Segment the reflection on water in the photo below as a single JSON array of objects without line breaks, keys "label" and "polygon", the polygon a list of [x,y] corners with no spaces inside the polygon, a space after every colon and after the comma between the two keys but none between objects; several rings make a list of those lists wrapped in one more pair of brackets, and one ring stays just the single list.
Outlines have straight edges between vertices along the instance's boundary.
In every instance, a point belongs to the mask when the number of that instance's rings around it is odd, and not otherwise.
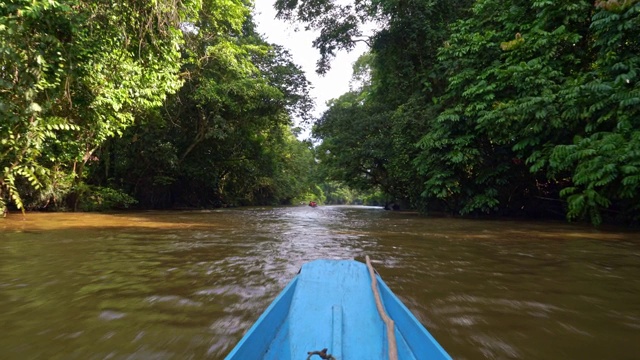
[{"label": "reflection on water", "polygon": [[363,207],[305,207],[257,208],[194,212],[142,212],[126,214],[30,214],[25,220],[14,214],[0,224],[0,357],[4,359],[179,359],[222,358],[305,262],[319,258],[358,259],[370,254],[383,278],[455,359],[637,359],[640,336],[640,238],[637,233],[601,230],[559,223],[537,223],[430,218]]}]

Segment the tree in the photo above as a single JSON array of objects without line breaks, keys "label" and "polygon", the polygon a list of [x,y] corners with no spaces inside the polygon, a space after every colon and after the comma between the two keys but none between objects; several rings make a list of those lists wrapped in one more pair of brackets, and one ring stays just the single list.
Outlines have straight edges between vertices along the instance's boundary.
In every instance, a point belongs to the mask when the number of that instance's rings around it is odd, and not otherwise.
[{"label": "tree", "polygon": [[293,63],[289,53],[281,47],[268,44],[256,34],[251,19],[246,12],[244,21],[223,34],[210,23],[213,19],[205,16],[186,33],[186,46],[182,54],[184,84],[178,92],[167,99],[161,111],[151,111],[139,117],[138,121],[116,145],[105,148],[119,160],[103,164],[111,167],[110,178],[104,179],[101,171],[92,181],[105,183],[131,194],[144,206],[162,208],[176,206],[201,207],[230,205],[273,204],[289,202],[308,187],[308,163],[311,149],[294,139],[290,128],[292,116],[307,118],[312,104],[308,94],[308,83],[301,69]]},{"label": "tree", "polygon": [[329,169],[329,179],[342,181],[357,189],[366,189],[380,186],[384,187],[387,176],[385,166],[385,151],[389,146],[384,141],[384,137],[375,135],[380,132],[385,131],[384,115],[376,115],[373,109],[364,103],[359,93],[353,92],[342,95],[339,99],[332,102],[329,109],[317,123],[313,130],[313,135],[324,140],[318,147],[318,155],[322,165]]},{"label": "tree", "polygon": [[637,40],[640,30],[640,1],[597,1],[590,28],[593,37],[592,50],[595,55],[595,61],[578,80],[576,86],[568,91],[568,107],[564,110],[565,117],[578,124],[576,133],[571,144],[559,144],[554,148],[549,161],[552,175],[566,174],[570,181],[560,194],[568,199],[568,217],[573,220],[587,217],[595,224],[602,222],[602,210],[612,209],[619,219],[638,221],[640,216],[640,84],[638,77],[640,70],[640,45]]},{"label": "tree", "polygon": [[[84,165],[92,161],[94,152],[108,138],[119,135],[132,124],[136,113],[161,104],[166,94],[176,91],[181,83],[177,76],[180,66],[178,51],[183,37],[178,27],[202,5],[198,2],[116,1],[34,1],[12,0],[0,5],[0,29],[3,41],[1,45],[0,66],[3,70],[0,110],[7,121],[0,124],[3,141],[0,162],[3,174],[0,186],[5,191],[0,198],[4,204],[8,194],[18,208],[24,208],[21,194],[44,187],[51,193],[60,179],[66,178],[78,185],[82,181]],[[29,182],[20,188],[19,176]],[[71,174],[70,178],[57,176],[59,172]],[[76,203],[72,196],[72,206]]]},{"label": "tree", "polygon": [[562,103],[559,99],[562,89],[571,84],[575,72],[590,63],[589,53],[583,48],[586,42],[590,7],[587,2],[566,3],[506,1],[476,1],[471,17],[459,21],[452,26],[452,35],[440,52],[439,59],[449,78],[447,91],[437,100],[443,104],[444,110],[432,121],[420,144],[423,151],[417,161],[420,171],[429,177],[425,185],[425,195],[445,201],[451,210],[466,213],[477,211],[490,212],[500,209],[517,209],[529,204],[532,197],[541,196],[542,189],[537,185],[546,182],[540,157],[547,147],[570,134],[573,129],[560,118]]},{"label": "tree", "polygon": [[[361,89],[354,89],[358,100],[346,99],[355,95],[349,94],[334,103],[332,108],[321,119],[316,134],[329,147],[339,147],[330,151],[335,160],[325,159],[324,164],[335,169],[333,178],[342,180],[361,189],[380,187],[387,195],[416,207],[424,208],[425,202],[421,195],[424,178],[417,170],[414,161],[420,151],[415,145],[424,133],[427,119],[436,116],[439,105],[432,101],[445,90],[445,80],[437,66],[436,51],[448,36],[448,25],[465,13],[470,1],[447,2],[443,1],[428,2],[418,1],[401,2],[391,1],[356,2],[350,9],[356,15],[344,18],[362,21],[377,20],[380,28],[368,41],[371,46],[371,52],[360,59],[355,65],[355,76],[367,79]],[[328,35],[333,34],[335,43],[344,44],[343,48],[349,49],[359,39],[356,32],[342,33],[339,27],[323,30],[333,23],[308,9],[311,5],[302,1],[295,10],[284,9],[283,13],[289,16],[297,15],[297,19],[309,22],[310,26],[322,28],[322,36],[315,42],[318,47],[330,43]],[[331,131],[332,123],[344,123],[342,128]],[[366,175],[355,176],[356,168],[361,172],[371,172]],[[320,20],[310,21],[309,16],[317,16]],[[329,61],[330,57],[324,56],[323,61]],[[347,103],[351,113],[346,112]]]},{"label": "tree", "polygon": [[[422,210],[440,209],[458,213],[538,214],[549,211],[566,212],[569,219],[589,218],[599,224],[603,212],[625,219],[637,218],[638,188],[637,144],[638,82],[638,2],[634,0],[597,1],[595,6],[587,1],[568,2],[505,0],[488,0],[448,2],[432,1],[357,1],[352,5],[336,5],[332,0],[316,1],[277,2],[282,17],[299,19],[322,32],[315,44],[323,56],[319,71],[325,69],[334,49],[348,49],[361,34],[353,27],[359,22],[374,19],[380,22],[380,30],[368,40],[371,45],[370,78],[367,92],[344,94],[324,115],[316,131],[330,155],[322,160],[330,167],[335,178],[347,179],[361,187],[385,183],[387,191],[402,195]],[[376,172],[355,177],[356,169]],[[359,130],[361,142],[353,139],[355,132],[347,124]],[[377,154],[366,152],[375,143]],[[343,15],[333,14],[336,9],[346,10]]]}]

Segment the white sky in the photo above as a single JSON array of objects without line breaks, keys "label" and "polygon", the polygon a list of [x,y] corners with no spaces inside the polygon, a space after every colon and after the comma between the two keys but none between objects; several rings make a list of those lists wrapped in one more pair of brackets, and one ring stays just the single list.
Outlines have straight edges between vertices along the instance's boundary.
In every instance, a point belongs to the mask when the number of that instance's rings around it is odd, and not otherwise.
[{"label": "white sky", "polygon": [[358,43],[355,49],[350,52],[342,51],[331,61],[331,70],[324,76],[317,75],[315,71],[317,61],[320,57],[319,51],[312,47],[312,42],[317,36],[317,32],[304,31],[304,26],[298,26],[299,31],[295,32],[295,25],[275,19],[276,12],[273,8],[274,0],[255,0],[255,19],[258,31],[268,42],[281,45],[289,50],[295,63],[305,71],[307,79],[311,82],[312,88],[310,94],[316,101],[314,117],[318,117],[327,109],[326,102],[339,96],[349,91],[349,84],[352,74],[352,65],[367,48],[364,43]]}]

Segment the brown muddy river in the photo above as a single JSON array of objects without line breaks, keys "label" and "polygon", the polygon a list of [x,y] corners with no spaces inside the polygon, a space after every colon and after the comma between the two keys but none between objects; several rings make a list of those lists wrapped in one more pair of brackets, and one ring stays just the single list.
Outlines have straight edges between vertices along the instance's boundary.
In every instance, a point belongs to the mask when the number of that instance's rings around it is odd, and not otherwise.
[{"label": "brown muddy river", "polygon": [[305,262],[320,258],[363,260],[369,254],[382,277],[454,359],[640,359],[640,233],[550,222],[544,223],[433,218],[366,207],[303,207],[255,208],[183,212],[141,212],[121,214],[29,214],[25,220],[16,212],[0,222],[0,359],[222,359]]}]

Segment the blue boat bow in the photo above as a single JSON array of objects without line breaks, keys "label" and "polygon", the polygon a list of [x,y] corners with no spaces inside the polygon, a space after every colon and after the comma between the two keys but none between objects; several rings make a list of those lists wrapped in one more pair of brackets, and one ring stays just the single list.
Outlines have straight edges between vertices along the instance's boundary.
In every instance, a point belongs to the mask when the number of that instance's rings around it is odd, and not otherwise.
[{"label": "blue boat bow", "polygon": [[277,297],[229,354],[225,360],[260,360],[319,359],[353,360],[390,359],[390,348],[397,347],[397,358],[402,360],[417,359],[452,359],[446,352],[387,286],[378,275],[374,275],[378,284],[373,286],[378,290],[384,311],[394,322],[392,336],[388,336],[383,316],[377,308],[369,270],[365,264],[352,260],[316,260],[303,265],[300,272]]}]

